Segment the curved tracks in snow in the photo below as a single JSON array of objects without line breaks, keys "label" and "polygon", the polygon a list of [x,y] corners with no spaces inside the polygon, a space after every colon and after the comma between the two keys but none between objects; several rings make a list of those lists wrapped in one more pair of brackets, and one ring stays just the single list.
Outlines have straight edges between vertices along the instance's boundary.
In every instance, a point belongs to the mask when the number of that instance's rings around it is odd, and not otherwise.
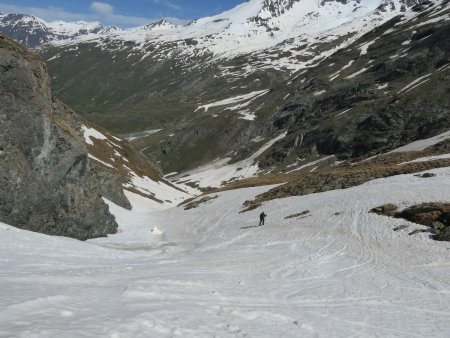
[{"label": "curved tracks in snow", "polygon": [[[383,203],[410,204],[433,200],[450,200],[450,169],[437,169],[437,176],[426,180],[409,175],[377,180],[355,188],[272,201],[263,205],[268,217],[264,226],[256,227],[260,210],[239,214],[241,203],[268,188],[256,188],[221,193],[220,197],[189,211],[177,208],[134,218],[133,228],[140,228],[135,252],[130,243],[113,242],[116,248],[127,247],[125,251],[33,234],[24,242],[23,233],[2,230],[2,254],[13,262],[3,261],[0,279],[1,290],[8,290],[0,300],[0,334],[47,336],[146,337],[445,337],[450,335],[450,309],[450,244],[431,241],[426,234],[407,236],[416,227],[408,222],[409,228],[395,233],[392,229],[407,222],[367,213],[370,209]],[[149,223],[161,230],[160,245],[154,241],[148,247],[156,250],[140,250]],[[305,218],[284,218],[307,209],[312,212]],[[23,250],[25,245],[34,249],[29,254]]]}]

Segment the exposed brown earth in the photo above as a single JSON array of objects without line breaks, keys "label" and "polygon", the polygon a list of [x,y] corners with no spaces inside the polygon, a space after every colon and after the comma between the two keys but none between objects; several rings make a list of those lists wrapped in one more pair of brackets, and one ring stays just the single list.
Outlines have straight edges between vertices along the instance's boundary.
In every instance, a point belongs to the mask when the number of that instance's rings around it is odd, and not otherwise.
[{"label": "exposed brown earth", "polygon": [[[430,202],[411,206],[401,211],[396,212],[397,207],[391,204],[387,204],[373,209],[370,211],[381,215],[392,217],[405,219],[411,222],[431,227],[434,234],[433,238],[437,240],[448,241],[450,240],[450,203],[438,202]],[[410,235],[421,232],[427,231],[419,229],[410,233]],[[401,230],[397,228],[393,230]]]},{"label": "exposed brown earth", "polygon": [[436,152],[430,151],[399,153],[393,153],[379,156],[370,160],[362,161],[355,164],[347,163],[313,172],[296,172],[288,174],[282,174],[270,175],[263,177],[250,179],[230,184],[225,189],[282,183],[285,183],[258,196],[253,200],[244,202],[247,211],[259,206],[264,201],[285,197],[304,195],[338,189],[344,189],[359,185],[374,179],[399,175],[416,173],[438,168],[450,166],[450,159],[444,159],[422,162],[404,163],[418,158],[435,155],[447,152],[447,150],[443,150]]},{"label": "exposed brown earth", "polygon": [[[354,163],[342,163],[336,166],[331,166],[310,172],[302,171],[297,171],[289,173],[274,173],[233,182],[219,188],[205,189],[203,196],[217,192],[251,187],[280,184],[252,200],[245,202],[243,212],[255,209],[260,206],[263,202],[280,198],[304,195],[338,189],[344,189],[359,185],[374,179],[405,174],[422,173],[415,176],[425,179],[434,175],[424,171],[450,166],[450,159],[442,159],[429,161],[406,163],[423,157],[434,156],[449,153],[450,149],[450,140],[421,151],[396,153],[380,155],[374,158]],[[194,199],[183,202],[184,205]]]},{"label": "exposed brown earth", "polygon": [[188,210],[190,209],[197,208],[200,204],[205,203],[211,200],[218,198],[218,195],[214,195],[216,196],[205,196],[199,199],[196,199],[192,200],[185,205],[184,210]]}]

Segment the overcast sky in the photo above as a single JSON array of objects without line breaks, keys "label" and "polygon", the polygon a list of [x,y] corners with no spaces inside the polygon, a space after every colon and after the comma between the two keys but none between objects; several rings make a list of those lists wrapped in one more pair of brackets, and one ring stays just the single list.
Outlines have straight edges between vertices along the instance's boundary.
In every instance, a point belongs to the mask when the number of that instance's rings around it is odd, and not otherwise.
[{"label": "overcast sky", "polygon": [[190,21],[193,19],[216,14],[232,8],[247,0],[103,0],[99,1],[79,0],[0,0],[0,12],[9,13],[23,13],[35,15],[47,21],[54,21],[58,20],[69,21],[76,21],[80,20],[89,21],[99,21],[108,25],[115,25],[121,27],[129,27],[143,25],[157,20],[163,18],[167,18],[176,23],[182,23]]}]

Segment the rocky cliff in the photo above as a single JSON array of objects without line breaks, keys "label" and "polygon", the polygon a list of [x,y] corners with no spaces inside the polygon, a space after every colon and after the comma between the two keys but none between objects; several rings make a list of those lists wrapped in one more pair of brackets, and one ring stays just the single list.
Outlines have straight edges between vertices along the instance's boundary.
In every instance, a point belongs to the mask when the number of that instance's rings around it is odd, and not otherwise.
[{"label": "rocky cliff", "polygon": [[[5,37],[0,35],[0,217],[0,221],[22,228],[53,235],[67,236],[83,240],[116,232],[118,226],[103,200],[100,191],[105,195],[105,181],[100,185],[100,179],[91,169],[81,127],[74,112],[53,97],[50,88],[50,79],[45,65],[38,55],[28,52],[24,47]],[[102,180],[114,180],[118,178],[103,176]],[[112,195],[118,195],[116,190]]]}]

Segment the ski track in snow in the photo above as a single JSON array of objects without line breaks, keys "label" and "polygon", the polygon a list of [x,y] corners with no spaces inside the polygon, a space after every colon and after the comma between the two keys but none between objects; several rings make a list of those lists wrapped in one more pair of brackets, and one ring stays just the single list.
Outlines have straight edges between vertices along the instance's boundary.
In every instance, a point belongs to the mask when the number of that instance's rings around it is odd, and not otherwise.
[{"label": "ski track in snow", "polygon": [[[388,202],[404,206],[427,201],[450,199],[450,168],[432,170],[437,176],[424,180],[410,174],[372,181],[358,187],[266,202],[262,208],[268,215],[266,226],[256,227],[261,209],[239,214],[242,203],[271,187],[261,187],[220,193],[218,198],[185,212],[182,207],[157,210],[147,207],[148,201],[138,195],[129,195],[135,210],[128,211],[109,203],[120,224],[119,234],[86,242],[37,234],[0,224],[0,337],[298,337],[448,337],[450,333],[450,243],[431,241],[426,233],[408,236],[408,232],[422,227],[405,221],[366,213],[372,208]],[[288,219],[284,217],[309,209],[310,216]],[[401,224],[410,225],[407,229],[395,232],[391,229]]]}]

